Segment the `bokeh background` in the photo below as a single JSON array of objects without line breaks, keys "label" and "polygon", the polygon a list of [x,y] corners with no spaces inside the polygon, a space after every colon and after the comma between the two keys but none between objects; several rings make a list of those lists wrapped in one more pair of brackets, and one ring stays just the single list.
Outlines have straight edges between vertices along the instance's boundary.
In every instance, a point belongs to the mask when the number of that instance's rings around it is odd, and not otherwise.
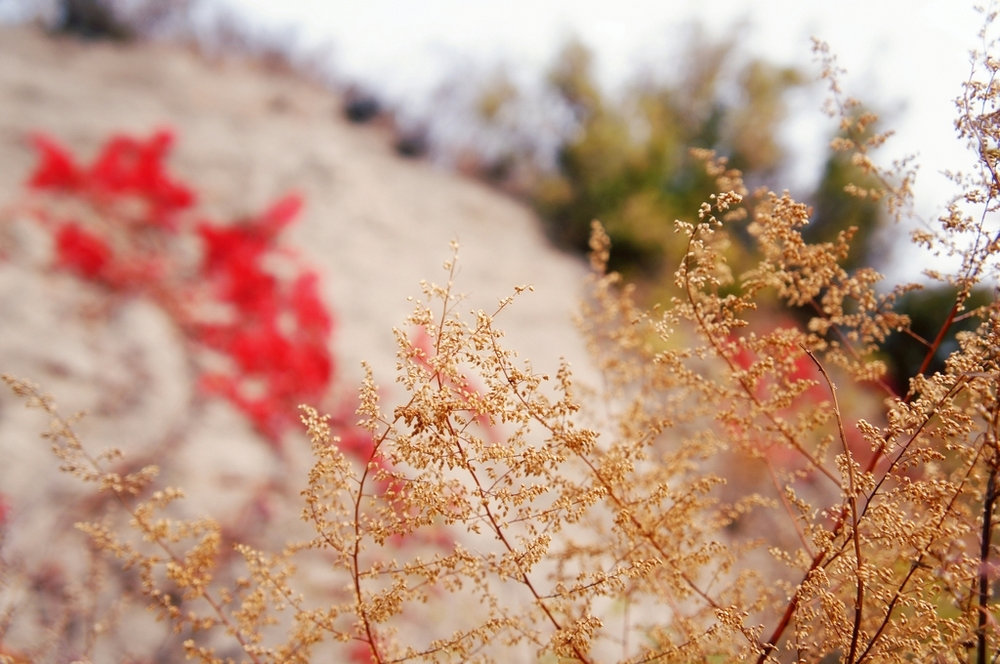
[{"label": "bokeh background", "polygon": [[[40,202],[26,184],[38,157],[30,136],[43,131],[87,164],[114,133],[145,137],[165,126],[176,136],[166,163],[198,196],[198,213],[237,224],[293,191],[305,204],[281,245],[319,276],[320,293],[334,320],[330,344],[336,367],[320,406],[347,430],[363,360],[370,363],[387,399],[394,399],[395,326],[402,326],[421,279],[442,281],[452,239],[461,245],[455,288],[468,296],[461,306],[491,310],[520,283],[535,285],[498,319],[510,344],[539,371],[554,373],[565,356],[582,382],[597,380],[572,320],[585,290],[587,228],[597,217],[613,237],[613,266],[635,281],[646,304],[670,298],[670,276],[678,263],[672,221],[692,217],[714,187],[687,152],[691,146],[715,149],[744,171],[750,184],[785,190],[814,207],[810,240],[828,239],[851,224],[861,228],[848,267],[872,264],[894,281],[918,278],[928,263],[905,248],[906,230],[932,223],[954,192],[942,171],[964,169],[968,155],[954,137],[953,116],[983,19],[967,2],[460,2],[348,2],[180,0],[0,0],[0,371],[42,383],[67,412],[89,410],[79,429],[84,441],[124,447],[127,458],[163,463],[164,481],[188,488],[187,514],[214,514],[232,536],[270,545],[297,534],[298,489],[310,456],[300,430],[274,446],[232,402],[205,398],[198,385],[201,352],[154,299],[116,292],[54,266],[51,239],[27,212]],[[80,499],[88,493],[62,475],[38,434],[46,420],[0,393],[0,554],[0,602],[41,618],[24,640],[45,639],[44,624],[60,598],[79,596],[79,541],[70,524],[100,506]],[[877,129],[897,132],[876,160],[885,165],[914,153],[920,168],[913,208],[895,223],[878,204],[845,196],[844,186],[865,177],[829,146],[839,123],[823,111],[830,94],[810,38],[825,40],[843,68],[842,91],[882,117]],[[933,288],[903,303],[920,334],[932,335],[942,321],[950,293]],[[886,360],[902,373],[923,357],[919,347],[899,338],[886,347]],[[737,271],[754,259],[748,245],[735,244],[729,257]],[[68,661],[72,642],[51,660]]]}]

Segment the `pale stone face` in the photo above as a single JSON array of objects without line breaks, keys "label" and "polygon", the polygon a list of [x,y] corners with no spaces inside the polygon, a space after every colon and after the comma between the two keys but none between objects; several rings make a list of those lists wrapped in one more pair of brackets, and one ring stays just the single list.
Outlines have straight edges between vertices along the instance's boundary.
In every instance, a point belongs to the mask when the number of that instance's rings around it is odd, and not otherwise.
[{"label": "pale stone face", "polygon": [[[321,289],[334,317],[333,343],[341,396],[354,393],[362,377],[361,360],[368,361],[388,391],[393,389],[396,346],[391,328],[402,325],[412,308],[406,297],[420,295],[420,279],[445,280],[442,263],[451,257],[450,241],[458,239],[462,247],[456,288],[469,295],[464,308],[491,310],[519,284],[535,284],[501,320],[510,344],[528,357],[551,358],[553,373],[559,356],[567,356],[583,372],[585,354],[570,317],[583,287],[584,265],[550,249],[530,211],[479,184],[447,174],[429,163],[395,156],[390,135],[378,126],[354,126],[341,116],[341,100],[309,83],[230,62],[207,63],[183,49],[160,46],[132,47],[50,40],[29,30],[4,28],[0,32],[4,55],[0,60],[0,201],[16,200],[34,163],[28,133],[43,130],[88,163],[112,132],[126,131],[145,136],[159,126],[171,126],[177,133],[168,166],[197,192],[199,210],[219,221],[257,212],[290,191],[302,193],[306,207],[284,238],[322,278]],[[148,300],[121,301],[109,312],[102,289],[49,270],[49,240],[32,221],[3,219],[0,223],[0,304],[0,370],[36,382],[55,397],[63,414],[90,410],[78,432],[95,450],[115,444],[128,456],[146,460],[166,453],[164,481],[184,488],[191,511],[211,514],[224,523],[239,518],[260,518],[273,545],[308,532],[299,519],[298,490],[311,458],[304,432],[288,448],[289,466],[276,465],[272,452],[241,414],[222,400],[204,400],[196,391],[182,342],[167,315]],[[78,482],[60,474],[46,442],[38,439],[47,419],[4,397],[0,398],[0,446],[7,461],[0,465],[0,488],[18,522],[17,533],[6,540],[5,551],[33,556],[31,548],[68,529],[62,513],[48,509],[52,501],[80,495]],[[47,554],[59,559],[59,547],[46,546]]]}]

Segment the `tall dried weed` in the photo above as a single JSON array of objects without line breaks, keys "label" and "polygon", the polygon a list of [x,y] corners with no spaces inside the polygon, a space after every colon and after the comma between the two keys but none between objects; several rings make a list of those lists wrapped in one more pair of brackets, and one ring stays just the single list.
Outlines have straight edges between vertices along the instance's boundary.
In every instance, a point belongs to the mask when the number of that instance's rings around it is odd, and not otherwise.
[{"label": "tall dried weed", "polygon": [[[552,373],[539,372],[507,347],[499,323],[526,288],[520,286],[493,311],[465,312],[453,281],[457,246],[443,285],[427,283],[398,337],[397,400],[367,372],[357,413],[373,444],[364,464],[341,450],[325,416],[304,405],[301,414],[316,457],[304,489],[302,515],[312,534],[273,553],[237,543],[231,556],[218,523],[170,517],[181,492],[155,488],[155,468],[114,473],[113,454],[92,455],[42,392],[22,380],[4,377],[14,391],[55,419],[48,436],[65,469],[109,497],[106,516],[79,525],[96,549],[130,570],[131,585],[182,638],[187,656],[199,661],[306,662],[335,654],[352,661],[818,662],[995,661],[1000,649],[995,588],[999,557],[993,538],[1000,451],[1000,308],[997,304],[1000,99],[996,45],[984,32],[984,46],[958,101],[958,130],[975,154],[975,168],[954,179],[962,191],[939,222],[914,232],[916,244],[962,259],[955,272],[929,274],[954,286],[959,293],[936,338],[923,341],[927,360],[897,395],[879,351],[908,332],[908,320],[892,306],[912,285],[886,289],[874,269],[844,270],[851,234],[813,245],[801,237],[811,211],[786,193],[750,192],[724,159],[700,153],[719,192],[675,228],[687,250],[675,274],[676,298],[664,306],[644,311],[618,276],[605,271],[611,247],[599,224],[592,229],[592,294],[581,307],[580,323],[601,379],[586,387],[564,362]],[[835,61],[819,43],[844,133],[838,144],[882,186],[852,194],[883,199],[904,217],[913,177],[907,161],[882,170],[871,155],[886,140],[837,88]],[[754,242],[760,261],[744,275],[729,271],[725,247],[738,235]],[[926,369],[958,319],[978,319],[978,331],[958,335],[943,372]],[[16,604],[6,603],[0,629],[0,644],[14,649]],[[969,311],[964,305],[974,287],[994,289],[990,305]],[[773,312],[782,309],[808,313],[805,325]],[[79,627],[100,638],[104,622]]]}]

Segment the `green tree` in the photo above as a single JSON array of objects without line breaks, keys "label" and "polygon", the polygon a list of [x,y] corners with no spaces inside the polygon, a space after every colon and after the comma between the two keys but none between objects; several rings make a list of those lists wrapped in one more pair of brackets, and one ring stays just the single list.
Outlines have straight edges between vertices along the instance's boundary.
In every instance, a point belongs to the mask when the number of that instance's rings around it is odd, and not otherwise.
[{"label": "green tree", "polygon": [[647,76],[630,83],[619,101],[611,102],[595,84],[592,53],[580,41],[567,44],[550,70],[548,80],[558,98],[570,109],[577,130],[559,147],[555,171],[540,178],[531,195],[556,245],[583,252],[587,245],[590,220],[601,219],[614,243],[613,267],[635,277],[658,278],[673,261],[665,259],[684,250],[673,246],[673,220],[690,214],[712,192],[713,181],[688,153],[691,148],[707,148],[728,156],[730,165],[743,171],[749,182],[763,182],[776,171],[786,156],[775,136],[786,115],[785,93],[803,80],[799,73],[754,59],[733,77],[726,74],[733,50],[732,42],[705,46],[704,40],[696,39],[698,45],[677,69],[685,74],[673,82]]}]

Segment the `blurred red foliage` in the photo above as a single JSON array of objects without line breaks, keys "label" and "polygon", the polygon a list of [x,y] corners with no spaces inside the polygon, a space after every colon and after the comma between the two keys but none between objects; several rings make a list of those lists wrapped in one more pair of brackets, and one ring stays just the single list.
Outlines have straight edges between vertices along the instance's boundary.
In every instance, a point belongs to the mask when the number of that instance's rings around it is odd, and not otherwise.
[{"label": "blurred red foliage", "polygon": [[56,251],[56,262],[59,267],[75,272],[81,276],[93,280],[99,279],[112,258],[111,250],[102,238],[81,228],[77,222],[67,222],[58,229],[55,239]]},{"label": "blurred red foliage", "polygon": [[173,228],[177,214],[192,207],[196,201],[193,191],[170,176],[163,163],[174,140],[172,132],[160,129],[145,141],[125,135],[114,135],[105,145],[90,167],[80,166],[68,151],[53,139],[42,134],[34,135],[33,140],[41,160],[28,183],[31,188],[57,190],[86,197],[96,204],[133,196],[148,204],[145,221]]},{"label": "blurred red foliage", "polygon": [[[121,134],[110,137],[91,165],[81,165],[63,145],[41,133],[32,137],[40,161],[26,183],[31,190],[80,202],[93,212],[87,223],[51,214],[45,207],[35,216],[54,235],[54,266],[117,292],[140,292],[155,299],[170,313],[197,348],[225,356],[224,368],[204,372],[198,383],[205,391],[226,397],[278,448],[284,431],[295,422],[299,403],[318,403],[329,389],[336,368],[329,347],[334,317],[321,299],[319,274],[302,266],[291,250],[279,244],[279,234],[292,223],[304,205],[300,195],[287,195],[259,215],[230,224],[192,219],[196,193],[168,171],[165,162],[175,138],[170,130],[158,130],[145,140]],[[181,249],[193,240],[200,250],[200,259],[192,266]],[[291,267],[278,274],[272,268],[278,258]]]}]

